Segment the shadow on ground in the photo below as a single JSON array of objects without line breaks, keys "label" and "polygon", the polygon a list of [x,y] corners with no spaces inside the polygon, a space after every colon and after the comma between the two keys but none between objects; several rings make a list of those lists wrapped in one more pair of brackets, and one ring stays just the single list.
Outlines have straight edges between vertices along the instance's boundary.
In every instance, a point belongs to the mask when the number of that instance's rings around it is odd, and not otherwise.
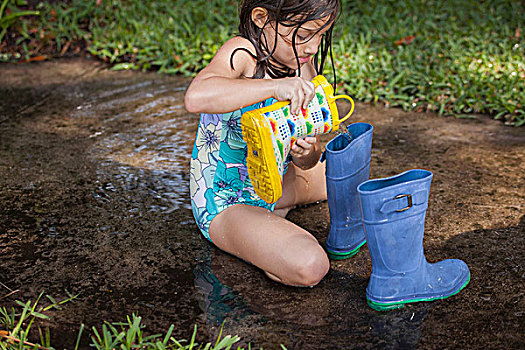
[{"label": "shadow on ground", "polygon": [[[459,348],[481,349],[520,348],[524,342],[524,271],[525,135],[523,129],[509,128],[483,116],[468,121],[358,104],[354,121],[365,121],[375,125],[371,177],[389,176],[411,168],[425,168],[434,172],[424,242],[427,259],[432,262],[447,258],[461,258],[469,264],[473,280],[463,292],[446,300],[412,305],[389,313],[377,313],[366,305],[365,292],[371,267],[366,246],[351,260],[333,262],[328,276],[315,288],[284,287],[267,279],[260,271],[213,247],[198,234],[189,205],[189,158],[199,117],[184,112],[181,101],[189,80],[146,73],[108,71],[104,65],[90,60],[77,59],[35,64],[0,64],[0,282],[18,292],[0,302],[9,306],[16,300],[34,300],[42,290],[58,299],[66,297],[65,289],[80,296],[54,313],[48,323],[56,348],[72,348],[81,323],[99,327],[104,320],[117,322],[134,312],[141,314],[149,332],[164,332],[174,323],[176,338],[187,338],[197,323],[199,341],[210,341],[224,322],[224,333],[241,335],[241,344],[277,350],[282,343],[290,349],[405,348],[424,349]],[[292,210],[288,218],[309,230],[324,244],[330,223],[326,202]],[[90,344],[86,333],[82,344]],[[10,291],[1,289],[0,297]]]}]

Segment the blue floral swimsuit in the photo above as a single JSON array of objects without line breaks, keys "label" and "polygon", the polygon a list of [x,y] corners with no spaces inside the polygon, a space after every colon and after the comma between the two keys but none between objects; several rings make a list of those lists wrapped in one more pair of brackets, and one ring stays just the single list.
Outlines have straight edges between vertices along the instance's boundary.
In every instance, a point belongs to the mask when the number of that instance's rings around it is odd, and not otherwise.
[{"label": "blue floral swimsuit", "polygon": [[241,115],[247,111],[264,107],[274,103],[275,99],[271,98],[240,109],[230,113],[218,114],[201,114],[199,125],[191,159],[190,174],[190,190],[192,211],[198,226],[205,237],[210,241],[209,228],[214,217],[227,208],[236,204],[244,204],[262,207],[274,211],[275,204],[268,204],[256,194],[249,178],[246,165],[247,145],[242,136],[241,121]]}]

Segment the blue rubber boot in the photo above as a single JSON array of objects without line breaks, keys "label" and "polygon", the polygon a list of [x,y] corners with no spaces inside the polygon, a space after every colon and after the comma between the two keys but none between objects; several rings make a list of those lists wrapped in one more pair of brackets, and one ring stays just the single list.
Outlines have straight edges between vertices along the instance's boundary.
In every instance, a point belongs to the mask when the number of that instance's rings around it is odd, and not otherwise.
[{"label": "blue rubber boot", "polygon": [[330,216],[330,230],[326,243],[326,247],[329,258],[338,260],[349,258],[357,253],[362,245],[366,242],[363,228],[361,211],[356,187],[361,183],[369,179],[373,126],[366,123],[353,123],[347,127],[348,133],[341,134],[327,143],[325,152],[326,162],[326,174],[327,194]]},{"label": "blue rubber boot", "polygon": [[466,286],[470,280],[470,273],[466,264],[461,260],[449,259],[436,263],[428,263],[423,253],[423,244],[424,224],[431,182],[433,176],[430,171],[415,169],[388,178],[369,180],[359,185],[358,190],[362,209],[365,232],[372,263],[372,272],[366,292],[368,305],[379,312],[402,307],[407,303],[447,298],[456,294]]}]

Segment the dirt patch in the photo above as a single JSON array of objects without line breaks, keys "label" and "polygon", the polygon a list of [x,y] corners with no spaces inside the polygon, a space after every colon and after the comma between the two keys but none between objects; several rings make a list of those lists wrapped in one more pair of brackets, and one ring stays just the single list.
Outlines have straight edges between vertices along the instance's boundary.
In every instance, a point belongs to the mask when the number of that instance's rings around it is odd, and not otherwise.
[{"label": "dirt patch", "polygon": [[[120,321],[133,312],[141,314],[149,332],[163,332],[174,322],[176,338],[187,338],[197,323],[200,340],[210,340],[224,321],[226,333],[241,335],[242,342],[274,350],[282,343],[290,349],[398,348],[440,349],[445,348],[495,349],[520,348],[524,342],[525,220],[525,132],[480,115],[475,119],[454,119],[358,104],[355,120],[374,124],[371,178],[389,176],[411,168],[426,168],[434,173],[424,241],[426,258],[431,262],[449,258],[461,258],[469,264],[473,279],[463,292],[444,301],[416,304],[389,313],[378,313],[366,306],[365,291],[371,267],[366,247],[353,259],[332,263],[331,270],[318,287],[310,289],[287,288],[270,281],[260,271],[218,250],[202,239],[195,227],[187,198],[189,154],[199,118],[180,109],[187,79],[160,76],[153,73],[113,72],[97,61],[76,59],[34,64],[0,64],[0,267],[0,282],[20,292],[0,302],[11,305],[15,299],[33,301],[42,290],[58,299],[66,296],[65,290],[80,294],[77,301],[67,304],[48,321],[56,348],[72,348],[81,323],[99,328],[103,320]],[[289,219],[306,228],[324,244],[329,228],[328,204],[324,202],[291,211]]]}]

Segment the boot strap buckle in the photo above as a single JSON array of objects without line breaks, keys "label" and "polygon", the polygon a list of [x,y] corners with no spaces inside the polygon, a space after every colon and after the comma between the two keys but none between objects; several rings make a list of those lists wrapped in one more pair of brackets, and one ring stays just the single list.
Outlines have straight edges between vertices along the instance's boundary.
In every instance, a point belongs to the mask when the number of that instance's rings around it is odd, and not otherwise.
[{"label": "boot strap buckle", "polygon": [[407,199],[407,206],[403,208],[394,211],[398,212],[402,212],[407,210],[413,206],[412,195],[410,194],[400,194],[402,195],[398,195],[393,199],[395,200],[406,197]]}]

